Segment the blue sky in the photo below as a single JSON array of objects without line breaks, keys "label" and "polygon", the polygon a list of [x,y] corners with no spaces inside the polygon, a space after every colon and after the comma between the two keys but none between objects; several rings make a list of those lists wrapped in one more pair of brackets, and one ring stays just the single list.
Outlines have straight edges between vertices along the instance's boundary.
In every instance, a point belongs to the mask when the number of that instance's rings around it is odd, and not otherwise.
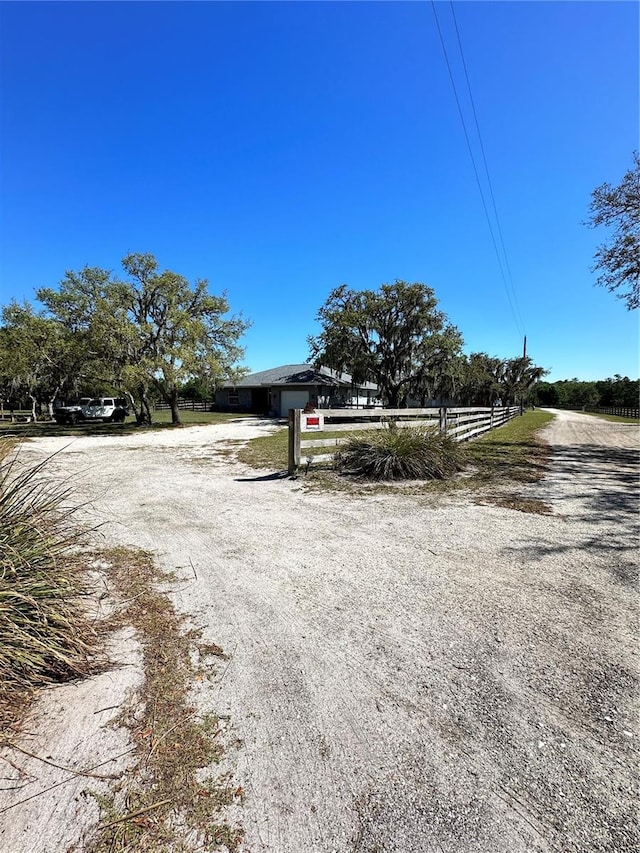
[{"label": "blue sky", "polygon": [[[592,252],[607,234],[584,227],[591,191],[603,181],[619,182],[638,144],[638,6],[637,2],[456,2],[454,6],[512,276],[501,276],[429,3],[241,3],[1,3],[1,164],[0,303],[33,297],[36,286],[55,286],[66,270],[91,265],[117,270],[126,252],[153,252],[161,265],[193,279],[208,278],[212,292],[226,290],[233,312],[241,312],[254,324],[245,337],[246,363],[253,371],[307,359],[306,337],[316,331],[315,315],[333,287],[374,288],[395,278],[428,283],[465,338],[465,350],[507,357],[520,354],[525,331],[532,359],[551,371],[549,379],[638,375],[638,315],[593,282]],[[490,211],[491,206],[449,2],[435,3]],[[513,310],[506,291],[516,294]]]}]

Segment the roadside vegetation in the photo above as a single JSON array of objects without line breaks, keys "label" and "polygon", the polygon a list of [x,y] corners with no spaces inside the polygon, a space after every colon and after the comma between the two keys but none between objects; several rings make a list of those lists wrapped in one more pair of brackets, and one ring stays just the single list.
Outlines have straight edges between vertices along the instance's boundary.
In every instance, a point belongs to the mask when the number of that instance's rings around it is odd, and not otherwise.
[{"label": "roadside vegetation", "polygon": [[475,468],[472,479],[478,485],[496,485],[502,482],[535,483],[543,477],[548,465],[550,453],[549,447],[538,436],[539,431],[553,420],[553,415],[542,410],[526,411],[521,417],[517,417],[504,426],[490,432],[476,441],[470,442],[467,447],[469,463]]},{"label": "roadside vegetation", "polygon": [[[463,475],[450,477],[444,480],[421,483],[419,489],[426,492],[464,488],[490,490],[503,489],[510,484],[518,486],[536,482],[542,478],[548,464],[549,449],[538,436],[538,431],[554,418],[550,413],[538,409],[530,411],[482,437],[461,446],[467,464]],[[238,450],[238,460],[254,468],[284,473],[287,469],[288,429],[284,427],[278,432],[251,440]],[[300,470],[300,475],[309,486],[328,488],[351,488],[358,491],[358,484],[336,471],[331,463]],[[352,441],[367,440],[367,431],[351,433]],[[336,439],[336,432],[314,433],[314,438]]]},{"label": "roadside vegetation", "polygon": [[85,592],[83,567],[70,551],[81,539],[82,532],[72,517],[75,511],[67,505],[69,489],[46,478],[46,464],[26,465],[21,462],[18,443],[0,440],[0,730],[5,731],[15,719],[20,706],[27,701],[35,687],[87,675],[95,664],[96,635],[87,618],[83,600]]},{"label": "roadside vegetation", "polygon": [[420,427],[408,427],[398,428],[392,421],[386,429],[374,430],[356,437],[351,437],[335,456],[335,467],[342,474],[378,481],[409,480],[443,480],[464,468],[464,452],[461,445],[431,429]]},{"label": "roadside vegetation", "polygon": [[590,407],[613,408],[611,407],[637,408],[640,395],[640,381],[616,374],[614,377],[596,381],[582,381],[577,379],[561,380],[553,382],[541,381],[533,389],[532,400],[536,405],[570,409],[580,411]]},{"label": "roadside vegetation", "polygon": [[581,411],[581,413],[612,422],[623,423],[640,424],[640,419],[627,417],[616,415],[611,415],[594,412]]},{"label": "roadside vegetation", "polygon": [[[220,720],[213,714],[199,715],[193,701],[194,685],[216,676],[216,666],[228,660],[221,647],[206,642],[179,617],[160,586],[171,579],[159,572],[149,554],[125,549],[97,552],[87,549],[86,533],[77,522],[68,488],[47,477],[47,460],[35,466],[21,463],[19,442],[0,441],[0,745],[20,750],[12,741],[38,688],[87,676],[109,666],[102,649],[105,637],[118,628],[133,626],[142,648],[144,676],[142,687],[121,710],[117,723],[129,729],[136,763],[113,782],[109,793],[92,793],[101,808],[101,822],[86,853],[182,851],[197,849],[236,851],[242,839],[241,829],[228,823],[221,812],[226,805],[241,802],[243,793],[230,776],[216,770],[224,751]],[[116,607],[113,616],[98,621],[89,619],[93,594],[87,582],[90,569],[100,572]]]},{"label": "roadside vegetation", "polygon": [[547,503],[531,495],[527,487],[540,481],[547,471],[551,452],[549,447],[539,436],[539,431],[553,419],[553,414],[540,410],[530,411],[468,445],[468,457],[470,464],[470,476],[462,482],[457,482],[457,486],[466,485],[475,490],[475,500],[479,503],[487,503],[523,512],[538,514],[551,514],[551,508]]}]

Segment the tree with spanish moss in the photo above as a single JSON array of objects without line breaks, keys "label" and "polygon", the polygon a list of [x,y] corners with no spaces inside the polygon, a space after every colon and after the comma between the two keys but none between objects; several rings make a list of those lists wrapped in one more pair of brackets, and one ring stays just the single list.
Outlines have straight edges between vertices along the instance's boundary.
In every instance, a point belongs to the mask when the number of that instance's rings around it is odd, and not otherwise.
[{"label": "tree with spanish moss", "polygon": [[354,382],[370,381],[377,384],[382,398],[389,407],[406,406],[408,397],[420,398],[449,392],[451,363],[461,352],[462,338],[458,330],[437,307],[438,303],[433,289],[422,283],[413,283],[398,280],[390,284],[382,284],[378,290],[354,290],[343,285],[331,291],[327,300],[317,314],[322,329],[317,336],[308,338],[312,362],[352,375]]},{"label": "tree with spanish moss", "polygon": [[35,310],[29,303],[20,304],[13,301],[1,309],[2,325],[0,329],[0,392],[7,397],[18,395],[27,395],[31,402],[32,416],[35,420],[39,405],[45,401],[50,417],[53,413],[55,400],[61,395],[74,392],[76,380],[86,356],[86,341],[79,335],[75,335],[44,312]]},{"label": "tree with spanish moss", "polygon": [[152,394],[169,404],[173,425],[180,425],[178,401],[179,389],[194,376],[212,384],[238,374],[237,364],[243,354],[239,339],[249,325],[240,315],[230,315],[226,294],[210,294],[207,280],[197,279],[193,285],[183,276],[169,270],[160,270],[154,255],[134,252],[122,259],[125,278],[114,277],[109,271],[88,267],[78,272],[68,271],[57,289],[40,289],[37,294],[52,316],[67,328],[86,334],[91,344],[91,369],[94,374],[108,376],[116,387],[129,394],[135,407],[138,423],[151,422],[149,399]]},{"label": "tree with spanish moss", "polygon": [[618,297],[625,300],[628,310],[639,308],[640,300],[640,158],[637,150],[633,155],[633,166],[625,174],[617,187],[605,182],[593,191],[590,207],[590,217],[586,224],[592,227],[604,226],[612,229],[610,239],[597,248],[594,258],[595,262],[592,271],[601,271],[596,284],[606,287],[609,291],[619,291]]}]

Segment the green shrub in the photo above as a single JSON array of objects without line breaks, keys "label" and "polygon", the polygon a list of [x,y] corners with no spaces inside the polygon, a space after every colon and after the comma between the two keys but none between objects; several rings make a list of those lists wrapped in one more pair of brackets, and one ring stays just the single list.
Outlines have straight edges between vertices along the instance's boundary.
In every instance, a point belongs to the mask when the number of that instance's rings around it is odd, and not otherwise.
[{"label": "green shrub", "polygon": [[427,479],[444,479],[463,468],[464,452],[460,445],[431,428],[411,427],[400,427],[390,424],[389,428],[371,432],[352,439],[336,454],[336,468],[343,473],[374,480]]},{"label": "green shrub", "polygon": [[19,459],[19,450],[5,442],[0,442],[0,712],[5,711],[14,691],[87,673],[87,661],[93,634],[84,615],[81,599],[80,567],[70,554],[70,547],[78,543],[80,532],[71,517],[74,510],[65,507],[69,490],[45,477],[46,463],[26,465]]}]

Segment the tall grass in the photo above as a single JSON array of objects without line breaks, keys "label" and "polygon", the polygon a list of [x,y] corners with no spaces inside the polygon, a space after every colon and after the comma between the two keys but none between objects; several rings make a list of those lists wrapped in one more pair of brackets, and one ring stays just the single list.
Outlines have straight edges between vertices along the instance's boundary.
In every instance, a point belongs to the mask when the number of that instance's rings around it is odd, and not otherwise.
[{"label": "tall grass", "polygon": [[71,554],[71,547],[78,544],[82,533],[72,517],[75,510],[68,507],[69,490],[46,476],[46,462],[33,465],[24,464],[20,459],[19,446],[0,440],[0,718],[9,715],[13,697],[23,690],[39,684],[64,680],[87,672],[93,633],[85,617],[81,599],[82,587],[80,567]]},{"label": "tall grass", "polygon": [[367,433],[351,439],[336,455],[336,468],[343,473],[374,480],[429,479],[444,479],[463,468],[464,452],[460,445],[430,428],[410,427],[399,428],[391,422],[388,428]]}]

